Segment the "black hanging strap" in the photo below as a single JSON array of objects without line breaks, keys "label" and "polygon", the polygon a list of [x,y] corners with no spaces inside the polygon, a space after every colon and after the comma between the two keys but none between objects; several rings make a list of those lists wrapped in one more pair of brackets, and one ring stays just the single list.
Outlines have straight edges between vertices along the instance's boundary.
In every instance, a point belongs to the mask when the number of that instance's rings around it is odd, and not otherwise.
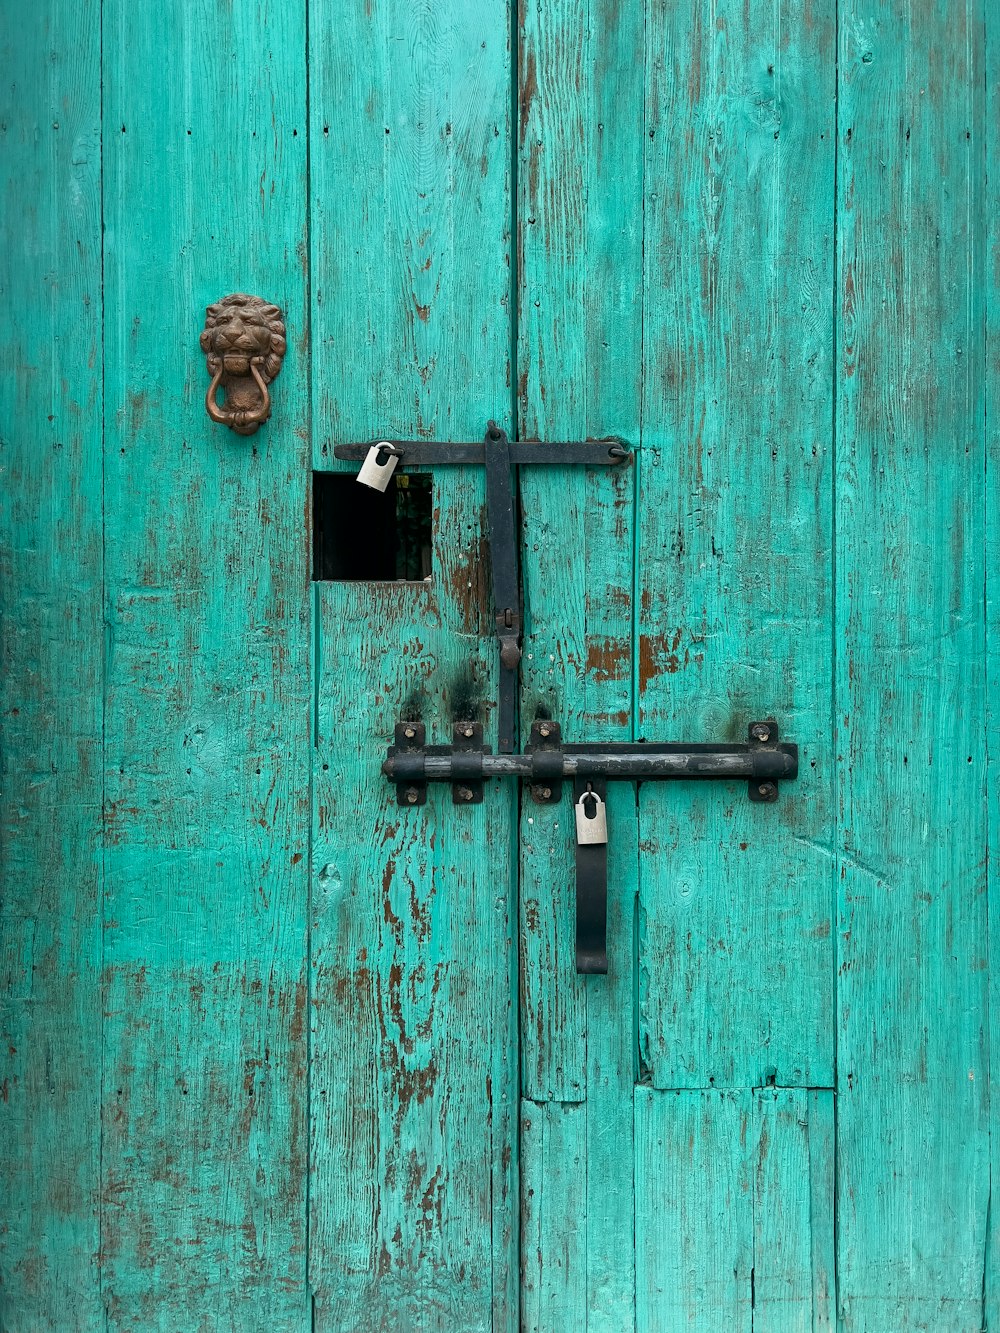
[{"label": "black hanging strap", "polygon": [[[608,973],[607,942],[607,896],[608,876],[607,865],[608,843],[582,844],[577,840],[576,851],[576,972],[585,974],[600,975]],[[588,790],[606,802],[607,786],[605,779],[577,778],[574,782],[574,802],[578,802]]]}]

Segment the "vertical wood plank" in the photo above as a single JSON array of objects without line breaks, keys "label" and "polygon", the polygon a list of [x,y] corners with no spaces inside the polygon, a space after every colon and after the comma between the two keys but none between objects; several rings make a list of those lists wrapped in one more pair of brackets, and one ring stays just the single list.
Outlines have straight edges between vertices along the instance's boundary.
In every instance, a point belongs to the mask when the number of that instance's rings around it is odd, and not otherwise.
[{"label": "vertical wood plank", "polygon": [[1000,524],[997,519],[1000,502],[1000,139],[996,128],[1000,123],[1000,12],[994,5],[985,6],[984,57],[986,97],[984,129],[981,146],[984,162],[984,197],[985,392],[986,462],[985,491],[986,623],[987,714],[986,725],[988,850],[987,867],[987,890],[989,1005],[989,1126],[991,1153],[990,1186],[987,1208],[982,1327],[1000,1328],[1000,1227],[992,1207],[992,1178],[1000,1179],[1000,1096],[992,1086],[1000,1049],[1000,885],[997,854],[1000,847],[1000,743],[997,730],[1000,723]]},{"label": "vertical wood plank", "polygon": [[813,1314],[813,1333],[835,1333],[838,1327],[836,1250],[836,1154],[837,1148],[836,1125],[836,1095],[835,1091],[811,1089],[807,1095],[810,1201],[811,1258]]},{"label": "vertical wood plank", "polygon": [[587,1130],[588,1102],[522,1102],[520,1129],[522,1330],[526,1333],[547,1333],[554,1329],[587,1328],[588,1310],[587,1234],[589,1225],[587,1190],[588,1179]]},{"label": "vertical wood plank", "polygon": [[[519,10],[518,273],[518,400],[521,438],[551,440],[620,436],[639,448],[642,374],[643,0],[611,7],[582,0],[524,1]],[[524,1119],[543,1120],[558,1151],[526,1156],[521,1173],[528,1223],[523,1244],[526,1328],[621,1332],[634,1326],[632,1131],[635,1060],[633,931],[637,865],[635,792],[629,784],[613,784],[609,797],[609,976],[583,978],[575,973],[574,825],[568,790],[558,808],[521,803],[521,1040]],[[536,715],[557,718],[570,742],[631,738],[633,687],[632,619],[635,465],[615,469],[523,468],[520,476],[526,621],[522,701],[523,733]],[[581,1192],[578,1162],[583,1164],[582,1215],[559,1203]]]},{"label": "vertical wood plank", "polygon": [[[106,1009],[102,1254],[109,1329],[306,1328],[306,922],[309,813],[309,546],[305,520],[309,418],[305,276],[305,29],[303,8],[265,1],[249,8],[196,0],[145,8],[107,0],[104,19],[108,691],[107,700],[105,959]],[[204,409],[207,370],[197,342],[209,302],[238,291],[257,293],[284,309],[289,350],[275,387],[273,420],[250,440],[210,423]]]},{"label": "vertical wood plank", "polygon": [[[419,584],[327,583],[317,586],[318,676],[312,936],[312,1094],[311,1277],[316,1296],[316,1330],[516,1330],[517,1324],[516,1134],[517,1128],[513,793],[508,783],[488,783],[483,805],[456,809],[448,787],[432,787],[426,808],[400,809],[378,766],[398,718],[421,716],[430,743],[450,743],[452,720],[478,716],[495,745],[496,655],[483,546],[485,489],[481,467],[436,470],[431,581]],[[506,421],[510,399],[510,15],[466,2],[375,0],[368,7],[312,5],[310,17],[316,465],[330,467],[333,444],[381,435],[456,440],[480,439],[488,418]]]},{"label": "vertical wood plank", "polygon": [[[378,768],[382,744],[417,689],[428,732],[443,739],[469,695],[467,670],[489,698],[493,679],[490,645],[462,644],[448,590],[439,586],[358,584],[320,585],[319,713],[313,901],[311,1273],[318,1329],[371,1331],[398,1326],[452,1331],[516,1329],[512,1100],[516,1092],[511,969],[510,790],[502,781],[488,784],[483,805],[455,810],[448,787],[433,788],[426,808],[400,809]],[[440,495],[434,581],[458,574],[452,557],[472,558],[478,537],[469,543],[469,500],[482,499],[481,480],[469,470],[460,500]],[[344,658],[351,659],[354,688],[374,706],[362,712],[344,685]]]},{"label": "vertical wood plank", "polygon": [[831,0],[785,0],[769,5],[720,0],[694,7],[653,0],[648,25],[644,441],[639,502],[639,710],[643,737],[666,740],[744,740],[751,720],[775,717],[786,738],[800,743],[801,779],[784,786],[778,806],[749,805],[744,787],[646,785],[641,790],[641,1054],[655,1086],[830,1085],[832,1080],[831,805],[831,324],[833,192],[834,5]]},{"label": "vertical wood plank", "polygon": [[707,1092],[664,1092],[648,1086],[635,1087],[636,1224],[636,1326],[640,1333],[715,1333],[721,1326],[735,1333],[749,1333],[752,1328],[751,1275],[753,1264],[753,1173],[752,1169],[753,1099],[750,1091]]},{"label": "vertical wood plank", "polygon": [[834,1233],[834,1097],[832,1092],[764,1088],[754,1095],[753,1333],[817,1333],[835,1328]]},{"label": "vertical wood plank", "polygon": [[983,490],[984,464],[982,152],[984,125],[982,43],[984,7],[976,0],[945,6],[855,0],[841,7],[838,188],[838,332],[836,681],[839,740],[838,1197],[840,1201],[838,1269],[842,1325],[847,1330],[971,1329],[981,1327],[989,1180],[985,1014],[987,1001],[984,623]]},{"label": "vertical wood plank", "polygon": [[[609,976],[588,979],[586,1095],[582,1101],[522,1101],[521,1215],[522,1219],[523,1326],[538,1333],[565,1327],[620,1333],[634,1325],[634,1181],[629,1160],[633,1130],[632,1092],[635,1072],[634,1007],[624,981],[634,976],[634,917],[637,870],[635,799],[630,785],[611,783],[608,795],[608,816],[611,833],[608,858],[609,900],[608,904]],[[558,866],[559,844],[575,837],[572,814],[562,813],[541,836],[552,841],[552,865]],[[524,816],[523,857],[541,852],[533,825],[534,813]],[[574,872],[571,847],[562,872],[571,886]],[[549,892],[561,883],[553,879]]]},{"label": "vertical wood plank", "polygon": [[96,1263],[99,1249],[100,881],[101,722],[102,712],[100,41],[99,5],[50,2],[27,17],[12,6],[0,17],[0,146],[0,201],[5,241],[0,258],[0,294],[5,312],[0,351],[0,1030],[0,1325],[11,1333],[104,1329]]},{"label": "vertical wood plank", "polygon": [[809,1333],[835,1327],[833,1304],[833,1093],[781,1088],[720,1092],[667,1092],[640,1085],[636,1090],[636,1191],[637,1328],[652,1333],[719,1328]]},{"label": "vertical wood plank", "polygon": [[[642,228],[642,4],[637,1],[611,13],[578,0],[541,5],[530,0],[520,10],[519,267],[518,398],[522,439],[561,440],[619,436],[638,446],[642,373],[641,266]],[[615,469],[524,467],[520,479],[523,521],[523,573],[526,616],[522,709],[525,733],[536,715],[557,718],[568,741],[629,739],[632,719],[632,601],[634,464]],[[571,1101],[584,1096],[588,997],[596,985],[575,974],[573,875],[567,873],[567,812],[524,804],[534,823],[521,831],[532,850],[522,857],[522,1054],[524,1091],[531,1098]],[[630,995],[631,977],[621,976],[610,983]]]}]

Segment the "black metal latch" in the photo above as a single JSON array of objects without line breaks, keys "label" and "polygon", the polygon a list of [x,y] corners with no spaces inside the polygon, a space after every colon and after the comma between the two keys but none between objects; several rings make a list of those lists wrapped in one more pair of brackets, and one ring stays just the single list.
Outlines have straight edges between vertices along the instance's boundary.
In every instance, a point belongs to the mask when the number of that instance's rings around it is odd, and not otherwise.
[{"label": "black metal latch", "polygon": [[488,532],[496,626],[501,666],[498,689],[498,748],[502,754],[513,752],[516,726],[516,698],[517,676],[521,655],[521,615],[513,486],[515,469],[525,464],[616,466],[631,460],[631,452],[620,438],[555,443],[511,442],[503,429],[489,421],[483,442],[459,443],[383,440],[368,444],[345,444],[334,447],[335,458],[364,462],[358,480],[382,490],[396,465],[403,460],[412,465],[485,464]]},{"label": "black metal latch", "polygon": [[485,463],[489,536],[496,629],[500,653],[497,755],[484,745],[481,725],[473,721],[455,722],[452,746],[427,745],[424,723],[400,721],[382,770],[396,786],[400,805],[425,804],[428,782],[450,782],[455,805],[481,803],[485,778],[512,777],[529,781],[535,802],[552,805],[561,799],[563,781],[572,781],[577,835],[576,862],[577,893],[576,962],[579,973],[607,973],[607,838],[606,783],[611,780],[747,780],[750,800],[765,803],[778,800],[778,782],[797,777],[797,746],[778,743],[778,727],[773,720],[751,723],[746,744],[633,744],[563,745],[558,722],[540,719],[533,724],[527,751],[514,753],[517,675],[521,656],[521,616],[513,487],[516,468],[527,463],[618,466],[632,457],[621,439],[556,443],[511,442],[503,430],[490,421],[483,442],[450,444],[426,441],[384,441],[336,446],[336,458],[364,462],[358,480],[383,491],[397,463],[404,458],[412,465]]},{"label": "black metal latch", "polygon": [[542,719],[532,724],[530,745],[524,753],[493,753],[483,744],[482,727],[474,722],[456,722],[452,746],[427,745],[424,723],[402,721],[395,726],[395,742],[382,766],[383,773],[397,785],[397,800],[402,806],[426,803],[428,782],[451,783],[453,803],[466,806],[482,802],[485,778],[512,777],[529,782],[532,796],[540,805],[560,802],[563,781],[572,781],[577,831],[576,866],[577,889],[576,962],[578,973],[607,973],[607,833],[605,804],[607,781],[726,780],[746,779],[750,801],[770,804],[778,799],[778,782],[798,777],[798,750],[795,744],[779,743],[777,724],[772,720],[751,723],[746,743],[698,744],[605,743],[598,745],[563,745],[559,723]]}]

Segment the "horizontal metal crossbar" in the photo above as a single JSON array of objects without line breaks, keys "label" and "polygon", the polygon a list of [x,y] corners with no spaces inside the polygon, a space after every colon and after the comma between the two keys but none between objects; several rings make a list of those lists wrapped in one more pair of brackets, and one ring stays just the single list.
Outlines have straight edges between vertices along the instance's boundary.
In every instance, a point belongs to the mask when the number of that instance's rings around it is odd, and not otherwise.
[{"label": "horizontal metal crossbar", "polygon": [[482,779],[508,777],[539,779],[538,755],[559,754],[562,765],[555,771],[546,766],[544,777],[576,778],[599,777],[624,780],[761,779],[792,779],[798,775],[797,745],[783,744],[770,748],[740,744],[699,744],[621,745],[605,744],[598,747],[566,745],[551,751],[504,754],[464,751],[459,754],[446,747],[427,747],[422,751],[392,753],[382,764],[383,773],[393,781],[452,782],[469,776],[470,755],[476,753],[476,768]]},{"label": "horizontal metal crossbar", "polygon": [[[631,458],[630,448],[621,439],[610,438],[602,440],[550,442],[508,441],[510,465],[560,464],[604,466],[617,466]],[[360,443],[347,443],[334,446],[333,454],[337,459],[347,461],[362,461],[375,444],[383,443],[391,445],[397,453],[401,464],[412,466],[455,465],[483,465],[486,459],[487,444],[483,441],[453,443],[423,440],[389,440]]]},{"label": "horizontal metal crossbar", "polygon": [[798,749],[795,744],[779,743],[778,725],[772,720],[751,722],[745,743],[628,743],[562,744],[559,723],[539,718],[531,726],[529,747],[522,753],[493,753],[484,745],[482,724],[471,721],[454,722],[452,746],[426,745],[426,725],[415,720],[396,723],[395,741],[381,767],[384,774],[395,783],[399,805],[424,805],[429,782],[451,783],[455,806],[481,804],[486,778],[511,778],[529,781],[533,800],[545,806],[559,803],[563,781],[572,780],[577,833],[576,860],[576,957],[578,973],[607,973],[607,781],[747,780],[750,801],[770,804],[778,799],[778,782],[798,777]]}]

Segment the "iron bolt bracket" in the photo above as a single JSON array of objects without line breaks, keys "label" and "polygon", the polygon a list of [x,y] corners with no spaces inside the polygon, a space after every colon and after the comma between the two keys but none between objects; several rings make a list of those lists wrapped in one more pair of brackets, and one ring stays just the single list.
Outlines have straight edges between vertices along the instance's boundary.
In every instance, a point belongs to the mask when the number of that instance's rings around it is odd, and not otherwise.
[{"label": "iron bolt bracket", "polygon": [[[563,745],[560,724],[549,719],[535,719],[525,753],[493,753],[483,745],[482,725],[469,721],[454,722],[452,746],[426,746],[424,724],[400,721],[395,727],[395,742],[382,766],[384,774],[396,783],[398,803],[405,806],[426,803],[428,782],[450,782],[455,805],[479,804],[483,799],[483,781],[489,777],[512,777],[529,782],[533,799],[540,805],[557,805],[561,799],[563,782],[574,783],[575,800],[588,789],[604,799],[608,780],[746,780],[751,803],[774,803],[778,798],[780,782],[798,777],[798,746],[779,742],[779,731],[774,719],[750,723],[746,744],[625,744]],[[583,973],[607,973],[607,842],[583,846],[578,840],[576,851],[577,905],[577,971]]]}]

